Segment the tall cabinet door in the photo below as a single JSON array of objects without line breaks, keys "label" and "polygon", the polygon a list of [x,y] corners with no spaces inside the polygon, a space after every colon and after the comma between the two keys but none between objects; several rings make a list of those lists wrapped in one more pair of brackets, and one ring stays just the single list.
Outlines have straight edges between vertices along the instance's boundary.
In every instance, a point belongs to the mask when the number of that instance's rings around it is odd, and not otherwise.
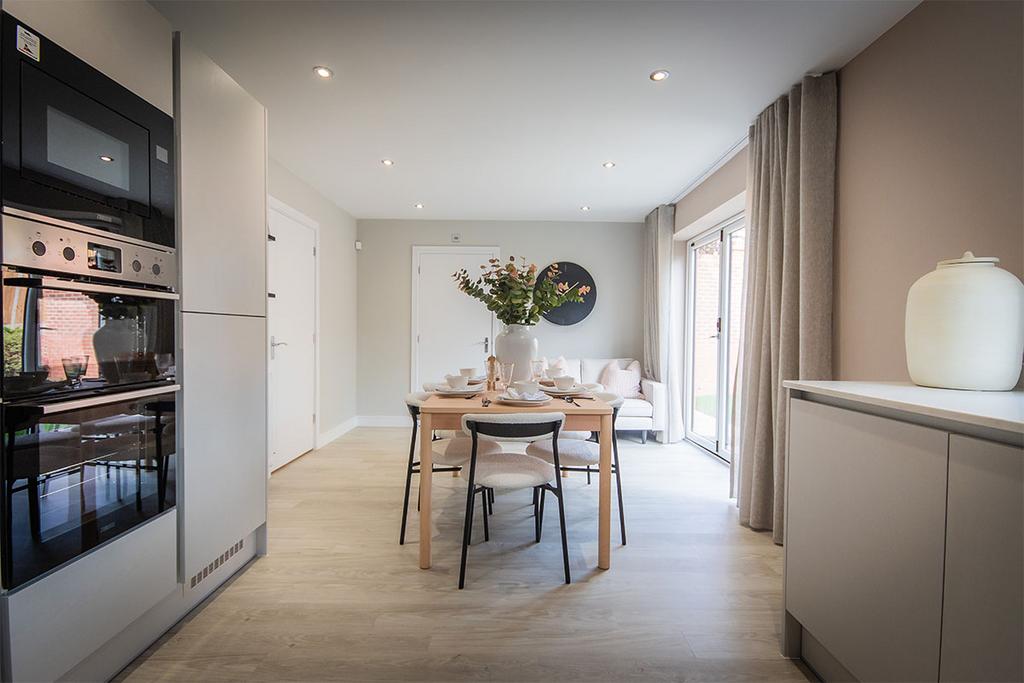
[{"label": "tall cabinet door", "polygon": [[1024,452],[1021,448],[957,435],[950,435],[948,505],[940,681],[1024,681],[1024,512]]},{"label": "tall cabinet door", "polygon": [[184,496],[182,507],[185,536],[183,564],[185,578],[190,577],[266,521],[267,450],[266,409],[267,386],[265,353],[266,319],[258,317],[184,313],[183,318],[183,343],[188,352],[183,397],[184,456],[183,460]]},{"label": "tall cabinet door", "polygon": [[211,60],[179,37],[176,41],[176,80],[181,172],[180,201],[181,241],[182,309],[186,311],[266,316],[266,222],[267,218],[266,181],[266,109]]}]

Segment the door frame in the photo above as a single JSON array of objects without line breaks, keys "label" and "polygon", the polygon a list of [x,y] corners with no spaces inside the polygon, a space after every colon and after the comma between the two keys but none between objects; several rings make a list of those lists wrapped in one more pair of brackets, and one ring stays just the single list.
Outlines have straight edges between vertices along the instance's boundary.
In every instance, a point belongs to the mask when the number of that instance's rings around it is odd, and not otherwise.
[{"label": "door frame", "polygon": [[[729,336],[728,324],[723,318],[731,309],[729,279],[731,258],[729,238],[733,232],[746,228],[745,213],[739,212],[720,222],[708,230],[687,241],[684,345],[685,363],[685,379],[683,389],[684,433],[685,438],[724,460],[730,460],[732,454],[724,450],[725,443],[724,434],[729,425],[723,424],[726,414],[729,386],[728,379],[730,370],[728,366]],[[716,392],[716,410],[718,417],[714,442],[692,431],[693,396],[692,385],[694,366],[695,341],[694,337],[696,285],[696,248],[715,241],[720,241],[718,316],[719,320],[718,355],[718,372]]]},{"label": "door frame", "polygon": [[[418,358],[418,316],[420,304],[420,297],[418,284],[420,272],[420,257],[425,254],[471,254],[492,255],[500,260],[501,256],[500,246],[464,246],[460,245],[430,246],[421,246],[413,245],[411,255],[411,307],[410,330],[410,377],[409,382],[410,392],[417,392],[422,391],[422,387],[417,385],[417,381],[419,365]],[[495,332],[495,318],[492,312],[489,338],[491,353],[493,353]]]},{"label": "door frame", "polygon": [[[268,193],[267,214],[267,245],[268,293],[269,295],[269,273],[271,268],[270,249],[270,214],[276,212],[305,226],[313,232],[314,250],[314,298],[313,302],[314,324],[314,375],[313,379],[314,417],[312,424],[314,449],[320,448],[320,419],[321,413],[319,383],[320,367],[320,317],[319,312],[320,290],[320,227],[319,222]],[[268,304],[268,317],[266,329],[267,366],[268,386],[271,375],[271,359],[270,348],[271,324]],[[272,426],[273,419],[270,390],[268,390],[267,402],[268,420],[268,432]],[[268,475],[273,472],[270,468],[270,458],[272,454],[272,435],[268,433],[268,448],[267,447]]]}]

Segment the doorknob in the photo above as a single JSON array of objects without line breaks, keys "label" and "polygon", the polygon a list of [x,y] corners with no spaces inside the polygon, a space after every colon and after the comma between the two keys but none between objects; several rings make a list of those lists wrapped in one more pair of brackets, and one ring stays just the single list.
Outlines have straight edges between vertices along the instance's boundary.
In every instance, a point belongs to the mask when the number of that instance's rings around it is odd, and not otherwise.
[{"label": "doorknob", "polygon": [[484,345],[484,353],[487,354],[489,350],[489,337],[485,337],[483,341]]},{"label": "doorknob", "polygon": [[275,347],[289,344],[286,342],[280,342],[276,341],[276,337],[272,335],[270,341],[270,357],[272,361],[275,357]]}]

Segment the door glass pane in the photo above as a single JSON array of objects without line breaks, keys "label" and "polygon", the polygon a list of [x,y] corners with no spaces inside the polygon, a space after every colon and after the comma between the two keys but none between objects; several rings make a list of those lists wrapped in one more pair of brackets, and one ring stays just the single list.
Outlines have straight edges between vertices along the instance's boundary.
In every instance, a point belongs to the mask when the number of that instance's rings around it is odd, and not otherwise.
[{"label": "door glass pane", "polygon": [[720,265],[721,241],[715,240],[695,248],[694,253],[693,345],[690,428],[693,433],[713,443],[717,441],[718,425],[719,342],[720,338],[719,321]]},{"label": "door glass pane", "polygon": [[729,234],[728,310],[723,320],[727,330],[728,345],[726,377],[726,422],[724,430],[724,457],[731,453],[734,429],[739,427],[734,422],[738,405],[738,371],[741,335],[744,316],[744,303],[745,229],[740,229]]}]

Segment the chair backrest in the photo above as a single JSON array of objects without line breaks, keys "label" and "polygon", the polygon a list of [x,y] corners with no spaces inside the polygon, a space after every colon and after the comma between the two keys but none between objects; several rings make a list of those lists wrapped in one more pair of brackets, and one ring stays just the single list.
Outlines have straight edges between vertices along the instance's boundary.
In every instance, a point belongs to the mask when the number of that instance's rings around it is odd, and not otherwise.
[{"label": "chair backrest", "polygon": [[614,409],[618,409],[622,406],[624,401],[623,397],[615,393],[609,392],[595,392],[593,395],[598,399],[602,400]]},{"label": "chair backrest", "polygon": [[479,434],[501,438],[534,437],[552,433],[556,438],[558,431],[566,419],[563,413],[551,412],[553,413],[509,413],[465,414],[462,418],[462,428],[466,434],[472,436],[474,431]]},{"label": "chair backrest", "polygon": [[410,413],[414,418],[419,414],[419,410],[425,401],[430,398],[431,394],[427,392],[413,392],[406,395],[405,402]]}]

